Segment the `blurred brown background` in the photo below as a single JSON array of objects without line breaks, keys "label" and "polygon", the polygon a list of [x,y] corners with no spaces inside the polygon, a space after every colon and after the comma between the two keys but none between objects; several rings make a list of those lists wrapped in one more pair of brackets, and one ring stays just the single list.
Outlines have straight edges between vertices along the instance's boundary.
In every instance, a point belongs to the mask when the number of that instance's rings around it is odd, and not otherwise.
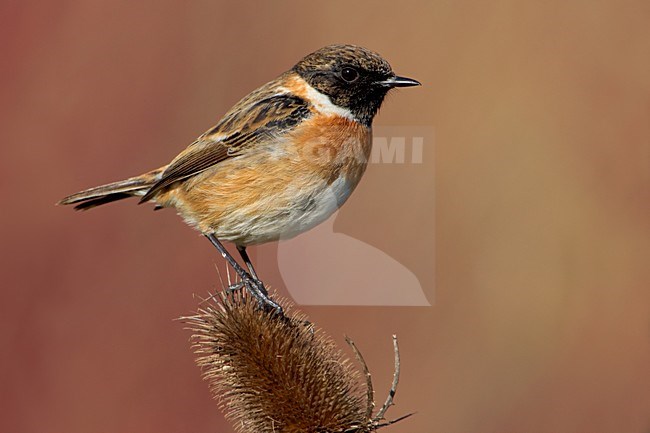
[{"label": "blurred brown background", "polygon": [[[381,400],[392,370],[390,335],[397,332],[402,345],[403,377],[392,417],[417,410],[415,417],[390,428],[393,432],[448,432],[638,433],[650,431],[649,159],[650,3],[634,2],[337,2],[271,2],[247,6],[215,1],[74,1],[1,3],[2,63],[0,118],[1,267],[2,271],[0,401],[0,432],[230,432],[193,363],[184,324],[172,320],[197,308],[193,295],[219,286],[214,264],[222,265],[212,247],[169,211],[157,212],[129,201],[82,214],[52,206],[60,197],[83,188],[137,174],[165,163],[217,120],[239,97],[293,65],[303,55],[329,43],[349,41],[381,52],[401,74],[417,77],[425,86],[392,96],[376,120],[377,125],[428,126],[435,128],[435,149],[426,148],[422,166],[373,165],[335,224],[335,229],[381,248],[417,273],[433,307],[311,307],[302,309],[342,344],[344,333],[353,337],[367,356]],[[272,272],[266,282],[282,286]]]}]

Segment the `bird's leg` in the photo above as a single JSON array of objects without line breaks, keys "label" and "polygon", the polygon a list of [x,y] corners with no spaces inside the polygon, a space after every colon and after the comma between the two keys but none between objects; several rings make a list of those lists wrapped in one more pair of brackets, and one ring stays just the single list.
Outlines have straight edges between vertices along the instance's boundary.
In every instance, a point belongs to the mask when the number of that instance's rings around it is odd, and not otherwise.
[{"label": "bird's leg", "polygon": [[237,245],[237,249],[245,263],[250,273],[250,274],[255,280],[260,281],[255,271],[252,263],[246,251],[246,247]]},{"label": "bird's leg", "polygon": [[237,262],[229,253],[214,234],[206,234],[206,236],[212,244],[219,251],[222,256],[241,278],[242,282],[252,296],[263,306],[267,308],[271,308],[283,315],[282,309],[278,304],[269,298],[268,293],[265,287],[257,278],[252,276],[241,267]]},{"label": "bird's leg", "polygon": [[[242,280],[242,282],[246,279],[249,275],[230,254],[216,237],[212,234],[206,236],[210,241],[217,249],[228,263],[232,267]],[[243,287],[243,283],[234,283],[229,288],[233,290],[237,290]]]}]

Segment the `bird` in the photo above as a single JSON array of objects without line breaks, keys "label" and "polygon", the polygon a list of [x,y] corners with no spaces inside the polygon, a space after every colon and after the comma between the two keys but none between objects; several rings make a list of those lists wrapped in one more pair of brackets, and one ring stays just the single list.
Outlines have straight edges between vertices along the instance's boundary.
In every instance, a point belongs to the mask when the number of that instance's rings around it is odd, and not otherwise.
[{"label": "bird", "polygon": [[[367,166],[372,146],[372,122],[390,89],[422,85],[417,80],[396,75],[387,61],[378,53],[356,45],[338,44],[323,47],[307,55],[287,71],[248,94],[231,108],[216,125],[201,135],[166,165],[134,177],[84,190],[61,199],[57,204],[72,205],[79,211],[130,197],[139,197],[139,203],[153,202],[157,208],[174,208],[184,221],[204,235],[240,276],[241,284],[263,305],[282,312],[280,306],[272,300],[255,270],[246,250],[250,246],[294,237],[324,221],[343,205],[358,184]],[[243,268],[223,246],[222,241],[234,243],[247,269]]]}]

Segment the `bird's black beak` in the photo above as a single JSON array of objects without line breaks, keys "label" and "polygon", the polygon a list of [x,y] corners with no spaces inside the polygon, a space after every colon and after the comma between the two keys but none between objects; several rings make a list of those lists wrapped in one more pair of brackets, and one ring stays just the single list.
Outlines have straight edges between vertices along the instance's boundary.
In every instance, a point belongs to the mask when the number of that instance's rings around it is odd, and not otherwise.
[{"label": "bird's black beak", "polygon": [[380,82],[377,84],[391,88],[398,87],[406,87],[419,86],[422,84],[418,81],[410,78],[397,76],[394,76]]}]

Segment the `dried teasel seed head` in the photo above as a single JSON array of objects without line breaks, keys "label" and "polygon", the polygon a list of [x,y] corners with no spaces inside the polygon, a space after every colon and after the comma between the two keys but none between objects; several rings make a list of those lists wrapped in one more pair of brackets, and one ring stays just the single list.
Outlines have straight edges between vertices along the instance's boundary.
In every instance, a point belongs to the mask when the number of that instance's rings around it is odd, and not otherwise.
[{"label": "dried teasel seed head", "polygon": [[369,403],[366,393],[360,385],[360,375],[329,337],[306,322],[301,314],[289,315],[286,302],[280,302],[287,315],[283,316],[260,309],[256,301],[241,293],[218,294],[203,302],[195,315],[183,318],[193,332],[192,338],[197,360],[213,394],[239,433],[311,433],[368,432],[380,426],[377,420],[372,420],[367,414]]}]

